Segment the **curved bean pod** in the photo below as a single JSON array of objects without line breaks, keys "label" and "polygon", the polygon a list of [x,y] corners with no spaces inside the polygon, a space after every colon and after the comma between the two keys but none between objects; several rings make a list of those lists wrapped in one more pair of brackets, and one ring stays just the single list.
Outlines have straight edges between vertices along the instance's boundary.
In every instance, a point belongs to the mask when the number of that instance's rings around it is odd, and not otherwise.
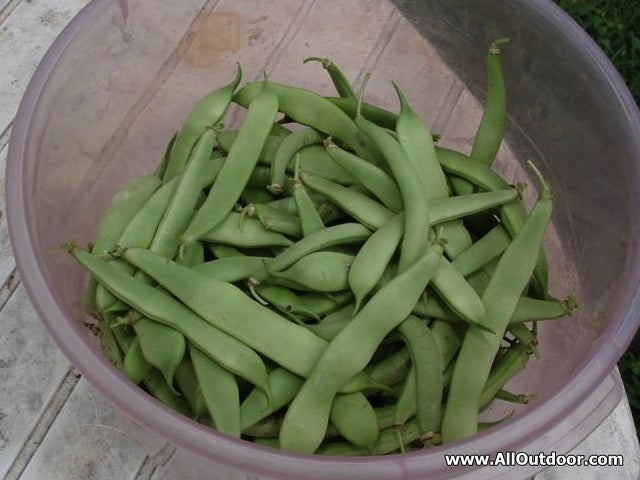
[{"label": "curved bean pod", "polygon": [[[269,87],[278,97],[280,111],[295,121],[331,136],[339,139],[347,144],[361,157],[379,164],[383,163],[379,153],[366,136],[362,135],[354,123],[344,112],[327,100],[312,92],[303,89],[269,82]],[[261,82],[255,82],[246,85],[236,93],[234,100],[241,105],[246,107],[259,94],[261,87]]]},{"label": "curved bean pod", "polygon": [[448,197],[448,189],[446,179],[438,161],[434,146],[432,135],[422,120],[413,110],[408,103],[406,97],[400,88],[394,82],[394,86],[400,103],[400,114],[395,129],[398,141],[412,164],[422,184],[428,198]]},{"label": "curved bean pod", "polygon": [[498,225],[457,256],[451,263],[463,276],[467,276],[475,272],[496,258],[504,252],[510,243],[511,238],[502,225]]},{"label": "curved bean pod", "polygon": [[[227,333],[295,374],[307,376],[328,344],[303,327],[292,323],[269,309],[252,300],[234,285],[208,277],[191,269],[142,249],[128,249],[123,252],[124,258],[149,275],[196,313],[212,325]],[[364,382],[367,386],[372,383]]]},{"label": "curved bean pod", "polygon": [[477,422],[478,408],[483,387],[489,375],[490,369],[509,321],[513,315],[519,298],[529,281],[534,270],[544,234],[551,218],[552,208],[551,192],[543,178],[539,176],[543,187],[536,204],[527,220],[500,259],[482,298],[487,310],[487,326],[493,330],[493,334],[477,329],[470,329],[466,332],[456,364],[443,419],[442,430],[443,441],[449,442],[468,437],[477,432]]},{"label": "curved bean pod", "polygon": [[173,384],[175,372],[182,361],[186,350],[186,342],[184,336],[179,332],[165,325],[159,324],[145,317],[141,317],[132,325],[135,331],[140,344],[141,349],[145,359],[162,373],[169,388],[173,390]]},{"label": "curved bean pod", "polygon": [[355,297],[355,308],[354,313],[359,310],[363,300],[374,288],[382,276],[384,271],[400,243],[404,230],[404,216],[396,215],[370,236],[358,252],[349,270],[348,276],[349,286]]},{"label": "curved bean pod", "polygon": [[[380,127],[395,131],[398,115],[392,112],[368,103],[362,102],[361,105],[361,114],[368,119],[380,126]],[[358,100],[341,97],[324,97],[330,102],[339,108],[351,118],[355,119],[357,111]]]},{"label": "curved bean pod", "polygon": [[504,43],[509,39],[502,39],[492,43],[486,57],[487,81],[487,96],[483,115],[475,137],[474,142],[470,156],[471,160],[478,161],[490,166],[494,161],[502,141],[506,119],[506,92],[500,59],[500,53],[499,44]]},{"label": "curved bean pod", "polygon": [[514,314],[510,320],[510,324],[517,323],[521,323],[534,320],[542,320],[559,318],[567,315],[571,315],[572,311],[577,308],[576,300],[574,295],[569,295],[568,298],[562,301],[556,300],[542,300],[525,297],[520,298]]},{"label": "curved bean pod", "polygon": [[[441,245],[435,243],[413,266],[400,274],[374,295],[371,299],[353,319],[348,326],[339,333],[328,346],[287,410],[280,434],[280,446],[284,449],[300,452],[313,453],[322,441],[327,425],[333,399],[342,386],[365,367],[386,335],[410,313],[411,306],[415,303],[437,269],[443,250]],[[401,297],[406,301],[397,301]]]},{"label": "curved bean pod", "polygon": [[[504,190],[509,188],[506,182],[495,172],[489,167],[479,162],[470,162],[457,152],[448,149],[436,148],[440,162],[444,170],[468,180],[478,187],[488,191]],[[500,209],[500,215],[503,224],[512,238],[516,236],[527,219],[527,213],[521,201],[506,203]],[[544,249],[541,248],[535,269],[533,285],[538,295],[542,298],[548,298],[548,269]]]},{"label": "curved bean pod", "polygon": [[189,343],[189,353],[200,391],[207,409],[218,431],[236,438],[240,438],[241,430],[240,404],[238,386],[237,382],[233,374],[222,367],[216,362]]},{"label": "curved bean pod", "polygon": [[143,176],[135,179],[126,184],[122,189],[115,194],[107,210],[101,219],[95,241],[93,245],[92,252],[97,254],[110,252],[116,245],[118,240],[138,211],[160,187],[161,183],[158,178],[151,176]]},{"label": "curved bean pod", "polygon": [[[94,276],[117,297],[129,304],[144,315],[181,333],[195,346],[217,361],[227,369],[268,392],[267,372],[263,362],[254,351],[233,337],[214,327],[169,295],[122,272],[105,261],[89,253],[73,248],[70,253]],[[167,262],[165,258],[150,252],[150,254]],[[134,324],[134,328],[139,327],[140,320]],[[190,270],[188,267],[180,266],[185,269]]]},{"label": "curved bean pod", "polygon": [[299,390],[303,383],[303,379],[283,368],[279,367],[269,372],[269,382],[271,393],[271,399],[268,398],[262,390],[255,388],[250,392],[240,405],[241,429],[244,432],[249,428],[286,405],[292,400]]},{"label": "curved bean pod", "polygon": [[435,337],[426,323],[413,316],[408,316],[398,327],[398,332],[408,347],[412,358],[413,367],[415,371],[415,395],[414,400],[416,407],[418,424],[422,433],[436,432],[439,426],[441,417],[441,406],[443,395],[443,375],[444,367],[441,354]]},{"label": "curved bean pod", "polygon": [[325,136],[313,129],[308,127],[292,133],[284,139],[277,151],[270,170],[270,183],[269,188],[272,193],[280,194],[283,188],[285,173],[288,166],[293,159],[296,153],[304,147],[311,145],[321,144]]},{"label": "curved bean pod", "polygon": [[393,212],[374,200],[365,195],[326,179],[304,172],[300,174],[301,181],[310,188],[330,199],[334,203],[365,226],[375,229],[387,222],[394,215]]},{"label": "curved bean pod", "polygon": [[428,248],[429,208],[426,193],[414,168],[402,147],[392,136],[380,127],[361,116],[357,116],[355,120],[356,125],[368,136],[381,151],[399,187],[405,210],[405,230],[403,236],[399,264],[399,272],[403,271],[415,262]]},{"label": "curved bean pod", "polygon": [[336,145],[332,141],[328,140],[325,144],[326,151],[334,161],[346,170],[352,175],[366,188],[378,198],[386,207],[395,212],[403,211],[403,201],[397,186],[393,179],[388,176],[383,170],[347,151],[342,149]]},{"label": "curved bean pod", "polygon": [[198,381],[190,358],[186,357],[176,370],[176,382],[182,395],[187,401],[193,413],[193,420],[200,421],[205,417],[207,412],[207,407],[203,396],[200,390]]},{"label": "curved bean pod", "polygon": [[242,70],[238,63],[236,76],[229,84],[214,91],[205,96],[194,106],[177,135],[163,179],[166,182],[182,173],[188,162],[192,150],[197,141],[208,127],[213,127],[218,124],[228,109],[234,92],[242,77]]},{"label": "curved bean pod", "polygon": [[278,110],[278,97],[271,92],[270,83],[267,88],[263,82],[261,86],[262,91],[249,106],[246,116],[238,132],[238,137],[231,148],[214,184],[211,188],[204,203],[195,215],[182,235],[182,244],[187,245],[203,238],[205,234],[219,225],[229,214],[240,197],[257,162],[262,149]]},{"label": "curved bean pod", "polygon": [[374,409],[371,405],[366,396],[360,392],[345,394],[337,394],[334,399],[331,408],[329,418],[331,422],[340,434],[354,445],[369,450],[373,449],[379,435],[379,431],[378,418]]},{"label": "curved bean pod", "polygon": [[123,372],[130,380],[136,384],[139,384],[148,374],[151,368],[151,364],[146,359],[140,346],[140,342],[138,337],[135,337],[124,357],[123,368]]},{"label": "curved bean pod", "polygon": [[158,179],[162,180],[163,176],[166,171],[169,161],[171,152],[175,143],[178,133],[177,131],[170,139],[168,143],[162,158],[156,167],[152,175]]},{"label": "curved bean pod", "polygon": [[227,216],[218,226],[204,234],[201,238],[203,241],[230,245],[241,248],[261,247],[270,246],[291,246],[293,242],[279,232],[266,230],[259,220],[251,218],[245,218],[241,213],[231,212]]},{"label": "curved bean pod", "polygon": [[509,348],[493,367],[485,384],[479,402],[479,409],[488,405],[509,380],[513,378],[525,368],[531,354],[531,350],[525,345],[519,343]]},{"label": "curved bean pod", "polygon": [[[362,242],[372,234],[370,230],[358,223],[347,223],[325,228],[300,240],[292,245],[272,259],[269,263],[269,268],[274,271],[284,270],[308,254],[335,246]],[[252,274],[251,277],[255,281],[261,281],[268,278],[268,273],[264,266]]]},{"label": "curved bean pod", "polygon": [[340,97],[353,99],[357,98],[350,84],[341,70],[328,58],[314,57],[309,57],[303,60],[303,64],[313,61],[321,63],[322,67],[328,72],[336,90]]},{"label": "curved bean pod", "polygon": [[205,275],[210,276],[219,280],[232,283],[238,281],[248,278],[255,270],[263,266],[264,262],[271,260],[271,257],[243,256],[220,258],[194,267],[194,270]]},{"label": "curved bean pod", "polygon": [[348,278],[350,266],[355,258],[351,255],[336,252],[324,251],[311,253],[299,260],[287,269],[280,271],[276,271],[267,263],[265,267],[270,275],[278,279],[283,279],[314,291],[319,292],[339,292],[349,288]]},{"label": "curved bean pod", "polygon": [[293,197],[297,207],[299,219],[304,237],[306,237],[315,232],[324,229],[324,224],[311,198],[304,185],[296,178],[293,184],[291,197]]}]

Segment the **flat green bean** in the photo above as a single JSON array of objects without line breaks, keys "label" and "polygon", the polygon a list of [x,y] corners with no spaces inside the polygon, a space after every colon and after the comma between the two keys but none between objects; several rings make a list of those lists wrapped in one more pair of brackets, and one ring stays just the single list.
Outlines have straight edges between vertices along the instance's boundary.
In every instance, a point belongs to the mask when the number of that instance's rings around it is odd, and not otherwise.
[{"label": "flat green bean", "polygon": [[[322,441],[327,426],[332,402],[336,394],[349,379],[364,368],[385,336],[406,317],[436,270],[443,251],[441,244],[434,244],[414,265],[399,275],[376,293],[345,328],[334,338],[315,365],[309,376],[287,410],[280,434],[280,448],[299,452],[313,453]],[[405,301],[397,301],[400,297]]]}]

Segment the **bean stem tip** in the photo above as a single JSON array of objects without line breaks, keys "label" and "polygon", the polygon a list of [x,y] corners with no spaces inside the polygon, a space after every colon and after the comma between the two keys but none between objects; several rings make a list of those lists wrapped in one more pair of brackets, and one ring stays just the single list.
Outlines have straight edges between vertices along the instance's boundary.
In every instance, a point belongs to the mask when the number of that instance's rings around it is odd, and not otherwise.
[{"label": "bean stem tip", "polygon": [[68,241],[61,244],[60,248],[72,254],[74,254],[75,250],[77,250],[77,245],[75,241]]}]

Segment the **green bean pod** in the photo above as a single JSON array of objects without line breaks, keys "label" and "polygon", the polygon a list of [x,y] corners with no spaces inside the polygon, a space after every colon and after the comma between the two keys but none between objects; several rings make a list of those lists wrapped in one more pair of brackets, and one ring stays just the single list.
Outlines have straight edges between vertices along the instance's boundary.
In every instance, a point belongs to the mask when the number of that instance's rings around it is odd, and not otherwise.
[{"label": "green bean pod", "polygon": [[437,341],[426,323],[413,316],[408,316],[398,327],[398,332],[408,347],[412,358],[412,362],[415,373],[415,395],[414,400],[416,407],[418,424],[422,433],[436,432],[439,426],[441,415],[441,406],[443,395],[443,379],[442,374],[444,370],[441,353],[438,347]]},{"label": "green bean pod", "polygon": [[313,453],[322,442],[329,418],[330,411],[335,395],[346,382],[365,367],[386,335],[406,317],[437,269],[443,250],[441,245],[435,243],[415,264],[395,278],[375,294],[346,327],[330,343],[287,410],[280,434],[280,445],[282,449],[305,453]]},{"label": "green bean pod", "polygon": [[152,175],[158,179],[162,180],[167,168],[172,150],[176,139],[178,135],[177,131],[170,139],[168,143],[162,158],[156,167]]},{"label": "green bean pod", "polygon": [[491,230],[463,252],[458,255],[451,263],[463,276],[467,276],[475,272],[496,258],[504,252],[510,243],[511,238],[502,225],[498,225]]},{"label": "green bean pod", "polygon": [[152,369],[143,381],[144,386],[149,393],[155,398],[168,407],[188,417],[192,417],[193,416],[189,406],[185,399],[177,394],[168,387],[162,375],[156,370]]},{"label": "green bean pod", "polygon": [[[379,165],[383,163],[379,153],[366,136],[362,135],[351,119],[341,110],[323,97],[304,89],[269,82],[269,87],[278,97],[280,111],[284,113],[293,120],[344,142],[352,148],[358,155]],[[234,100],[241,105],[246,107],[259,93],[261,89],[261,82],[256,82],[245,85],[235,96]]]},{"label": "green bean pod", "polygon": [[352,99],[356,99],[356,95],[347,79],[343,73],[334,62],[327,58],[315,57],[309,57],[303,60],[303,65],[311,61],[315,61],[321,63],[322,67],[328,72],[335,88],[340,97]]},{"label": "green bean pod", "polygon": [[300,223],[304,238],[315,232],[324,229],[324,224],[311,198],[304,185],[297,178],[294,181],[292,189],[292,196],[296,204]]},{"label": "green bean pod", "polygon": [[394,82],[394,87],[398,96],[400,104],[400,113],[395,130],[397,134],[397,139],[411,162],[428,198],[442,198],[448,196],[448,190],[445,176],[438,161],[434,146],[432,135],[422,120],[409,105],[405,95]]},{"label": "green bean pod", "polygon": [[[488,191],[504,190],[509,188],[506,182],[495,172],[489,167],[479,162],[470,162],[461,157],[459,153],[448,149],[436,148],[441,165],[445,171],[462,177],[468,180],[478,187]],[[527,218],[527,214],[521,201],[506,203],[500,209],[500,216],[503,224],[512,238],[517,235]],[[534,287],[541,298],[548,298],[548,270],[545,253],[542,247],[541,248],[534,273]]]},{"label": "green bean pod", "polygon": [[229,108],[234,92],[242,77],[242,70],[238,63],[236,76],[229,84],[214,91],[205,96],[194,106],[177,135],[163,179],[166,182],[181,174],[185,168],[195,144],[207,128],[211,128],[218,124]]},{"label": "green bean pod", "polygon": [[300,295],[300,298],[304,305],[312,312],[319,317],[332,313],[338,309],[343,307],[350,302],[353,298],[350,292],[346,291],[344,292],[328,294],[315,292]]},{"label": "green bean pod", "polygon": [[339,147],[329,139],[325,143],[326,151],[335,162],[346,170],[358,180],[365,188],[376,196],[386,207],[395,212],[403,211],[403,201],[397,186],[393,179],[388,176],[382,169]]},{"label": "green bean pod", "polygon": [[247,256],[242,252],[237,249],[237,248],[222,244],[212,243],[207,243],[206,245],[211,253],[218,259],[228,258],[235,257],[242,257]]},{"label": "green bean pod", "polygon": [[[273,258],[269,263],[269,268],[273,271],[279,271],[287,268],[305,256],[311,253],[339,245],[344,245],[362,242],[371,235],[371,231],[362,225],[357,223],[347,223],[334,226],[328,227],[321,231],[316,232],[298,241]],[[264,266],[260,269],[255,271],[250,277],[255,281],[262,281],[270,276]]]},{"label": "green bean pod", "polygon": [[[382,455],[391,453],[400,449],[398,438],[398,430],[394,427],[390,427],[381,431],[378,440],[370,452],[365,449],[356,447],[348,442],[330,442],[325,444],[318,449],[316,453],[320,455],[349,456]],[[405,444],[406,445],[420,438],[422,434],[416,422],[412,420],[406,423],[402,431],[403,449]]]},{"label": "green bean pod", "polygon": [[[361,102],[361,113],[364,117],[380,126],[380,127],[395,131],[398,117],[395,113],[365,102]],[[357,113],[358,101],[355,99],[340,97],[324,97],[330,102],[339,108],[351,118],[355,119]]]},{"label": "green bean pod", "polygon": [[208,128],[201,136],[194,148],[193,153],[179,181],[174,194],[157,229],[150,247],[152,251],[168,258],[173,258],[178,249],[179,237],[189,223],[194,210],[202,192],[202,180],[210,169],[211,162],[210,155],[216,136],[216,132]]},{"label": "green bean pod", "polygon": [[255,388],[251,391],[243,401],[240,406],[241,430],[244,432],[249,428],[286,405],[292,400],[299,390],[303,383],[303,379],[283,368],[279,367],[272,370],[269,374],[269,382],[272,398],[270,400],[262,390]]},{"label": "green bean pod", "polygon": [[372,291],[383,275],[384,271],[399,245],[404,231],[404,216],[400,214],[394,217],[370,236],[358,252],[348,272],[349,287],[355,296],[355,313],[359,310],[365,297]]},{"label": "green bean pod", "polygon": [[518,342],[522,344],[530,350],[539,358],[539,355],[537,351],[537,347],[538,343],[537,334],[529,329],[524,323],[516,323],[512,324],[510,323],[507,328],[507,332],[511,334]]},{"label": "green bean pod", "polygon": [[208,231],[201,237],[202,241],[223,244],[241,248],[263,247],[276,246],[289,246],[293,242],[280,233],[267,230],[259,220],[246,217],[240,213],[232,212],[213,229]]},{"label": "green bean pod", "polygon": [[264,262],[271,260],[271,257],[243,256],[220,258],[204,263],[195,267],[194,270],[207,276],[210,276],[219,280],[232,283],[248,278],[255,270],[263,266]]},{"label": "green bean pod", "polygon": [[432,280],[432,287],[440,297],[455,314],[468,323],[473,326],[482,328],[486,327],[486,316],[485,307],[481,299],[472,287],[447,259],[443,259],[435,275]]},{"label": "green bean pod", "polygon": [[268,264],[264,265],[270,275],[278,279],[283,279],[316,292],[339,292],[349,288],[348,278],[350,266],[355,258],[351,255],[336,252],[324,251],[311,253],[304,257],[285,270],[280,271],[276,271]]},{"label": "green bean pod", "polygon": [[207,407],[198,382],[191,360],[186,356],[176,370],[176,382],[182,395],[187,401],[193,413],[194,420],[199,421],[204,418],[207,412]]},{"label": "green bean pod", "polygon": [[319,316],[307,308],[295,292],[285,287],[274,285],[261,284],[255,287],[255,292],[261,300],[273,306],[287,316],[292,316],[298,322],[296,315],[301,315],[319,320]]},{"label": "green bean pod", "polygon": [[402,241],[399,264],[399,271],[402,272],[416,261],[428,247],[429,209],[426,193],[423,188],[420,180],[411,162],[400,144],[388,133],[380,127],[361,116],[357,116],[355,120],[356,125],[372,140],[382,153],[398,185],[403,200],[405,215],[405,228]]},{"label": "green bean pod", "polygon": [[270,170],[270,181],[269,190],[275,194],[281,194],[283,188],[286,169],[293,159],[297,152],[306,146],[312,145],[321,144],[325,136],[311,128],[306,128],[292,133],[285,138],[278,149]]},{"label": "green bean pod", "polygon": [[354,218],[365,226],[375,229],[384,224],[394,215],[392,211],[388,209],[378,202],[360,193],[338,184],[317,176],[302,172],[299,177],[305,185],[328,198],[338,206]]},{"label": "green bean pod", "polygon": [[499,44],[504,43],[508,39],[503,39],[492,43],[486,56],[487,79],[487,96],[483,115],[475,137],[470,157],[472,161],[478,161],[489,166],[493,164],[502,141],[506,119],[506,92],[500,59],[500,53]]},{"label": "green bean pod", "polygon": [[[292,197],[285,197],[273,201],[264,205],[266,206],[291,215],[297,216],[297,207],[295,201]],[[310,193],[310,196],[314,204],[319,205],[327,199],[323,196],[315,193]]]},{"label": "green bean pod", "polygon": [[264,204],[272,202],[274,199],[273,195],[270,194],[269,191],[263,188],[246,187],[242,191],[239,198],[240,202],[245,205],[252,204]]},{"label": "green bean pod", "polygon": [[[292,323],[274,312],[249,298],[244,292],[233,285],[202,274],[175,262],[167,260],[146,250],[138,249],[126,249],[123,253],[124,258],[153,278],[186,305],[190,309],[210,324],[236,338],[245,345],[264,355],[293,373],[306,377],[326,348],[327,343],[303,327]],[[365,377],[362,385],[371,385]],[[196,342],[192,343],[202,349]]]},{"label": "green bean pod", "polygon": [[205,234],[219,225],[229,214],[240,197],[258,160],[261,151],[276,115],[278,108],[278,97],[271,92],[271,87],[261,83],[261,92],[250,105],[243,123],[238,131],[238,137],[231,148],[214,184],[211,188],[204,203],[200,208],[182,235],[182,244],[187,245],[202,238]]},{"label": "green bean pod", "polygon": [[551,218],[552,208],[551,194],[547,183],[539,176],[543,187],[536,204],[528,218],[498,262],[496,269],[482,297],[487,313],[487,326],[496,333],[490,333],[477,329],[467,329],[454,371],[442,425],[443,442],[450,442],[471,436],[477,432],[477,416],[482,390],[490,373],[490,369],[509,321],[513,315],[519,298],[527,285],[534,270],[544,234]]},{"label": "green bean pod", "polygon": [[193,367],[205,405],[218,431],[236,438],[240,438],[241,430],[240,405],[238,385],[234,375],[189,343],[189,352]]},{"label": "green bean pod", "polygon": [[[412,363],[408,372],[405,380],[400,389],[400,394],[395,404],[393,425],[397,430],[400,439],[402,429],[408,420],[414,417],[416,414],[418,404],[417,401],[417,388],[416,369],[414,364]],[[402,441],[400,443],[401,449],[403,446]]]},{"label": "green bean pod", "polygon": [[556,300],[542,300],[525,297],[520,298],[514,314],[510,320],[510,324],[521,323],[529,321],[538,320],[555,319],[570,315],[577,306],[574,295],[569,295],[568,298],[562,301]]},{"label": "green bean pod", "polygon": [[139,210],[148,200],[160,186],[161,182],[158,178],[151,176],[144,176],[136,178],[128,183],[119,191],[114,196],[107,210],[101,218],[95,241],[92,248],[92,252],[98,254],[108,253],[113,250],[123,232]]},{"label": "green bean pod", "polygon": [[373,449],[379,435],[379,430],[378,419],[374,409],[371,405],[366,396],[360,392],[345,394],[337,394],[332,402],[329,418],[331,422],[342,436],[354,445],[369,450]]},{"label": "green bean pod", "polygon": [[[268,167],[270,166],[276,151],[284,140],[283,136],[273,133],[273,127],[265,141],[259,156],[259,163]],[[217,146],[227,155],[238,137],[238,130],[227,130],[218,133],[217,140]]]},{"label": "green bean pod", "polygon": [[[186,349],[186,342],[184,336],[178,331],[165,325],[159,324],[146,317],[141,317],[132,325],[135,331],[140,344],[141,349],[145,359],[162,373],[169,388],[173,389],[174,376],[177,368],[183,360]],[[112,291],[117,298],[118,296]],[[108,289],[108,285],[104,286]]]},{"label": "green bean pod", "polygon": [[318,324],[309,324],[305,326],[319,337],[325,340],[330,341],[351,321],[354,310],[354,304],[349,304],[329,314]]},{"label": "green bean pod", "polygon": [[501,357],[493,368],[483,388],[479,403],[480,408],[489,404],[510,379],[514,377],[524,369],[531,355],[531,351],[526,345],[518,343],[508,349],[506,353]]},{"label": "green bean pod", "polygon": [[411,356],[408,348],[404,347],[395,353],[376,363],[367,367],[366,371],[373,380],[385,385],[392,386],[397,384],[407,377],[411,364]]},{"label": "green bean pod", "polygon": [[151,364],[145,358],[141,348],[139,338],[135,337],[124,357],[123,368],[123,372],[130,380],[136,384],[139,384],[148,374],[151,368]]},{"label": "green bean pod", "polygon": [[[70,252],[83,266],[117,297],[129,304],[144,315],[181,333],[194,345],[232,372],[268,392],[268,383],[266,369],[260,357],[251,349],[233,337],[217,329],[167,294],[136,279],[120,271],[105,261],[96,256],[73,247]],[[169,262],[162,257],[146,250],[140,250],[148,253],[165,262]],[[138,333],[141,320],[138,320],[134,325]],[[187,266],[179,267],[190,270]]]},{"label": "green bean pod", "polygon": [[100,327],[100,344],[101,350],[106,359],[115,367],[122,372],[124,371],[124,359],[123,357],[112,328],[115,320],[115,315],[111,313],[106,313],[103,318]]}]

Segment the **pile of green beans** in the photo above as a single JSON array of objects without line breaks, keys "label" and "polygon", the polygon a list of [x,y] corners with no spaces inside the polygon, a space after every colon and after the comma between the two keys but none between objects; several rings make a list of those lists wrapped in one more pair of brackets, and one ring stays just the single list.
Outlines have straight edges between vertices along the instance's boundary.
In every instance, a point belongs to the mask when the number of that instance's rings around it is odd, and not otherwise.
[{"label": "pile of green beans", "polygon": [[[261,80],[241,86],[240,66],[233,81],[201,98],[171,141],[154,173],[132,180],[116,194],[101,220],[95,240],[87,251],[70,242],[64,246],[91,275],[85,298],[85,310],[99,320],[102,352],[116,368],[163,404],[226,435],[297,452],[331,455],[367,455],[396,453],[463,439],[491,426],[477,417],[494,399],[524,404],[534,397],[505,390],[506,383],[524,369],[537,344],[537,321],[563,317],[576,307],[573,296],[562,302],[549,295],[547,266],[542,243],[552,212],[552,193],[542,174],[531,164],[540,186],[537,203],[527,213],[519,190],[510,186],[491,166],[501,145],[506,115],[506,96],[500,61],[499,40],[487,52],[488,89],[484,112],[470,155],[436,146],[433,135],[396,84],[400,110],[397,114],[363,102],[364,84],[357,95],[336,65],[326,58],[305,59],[327,70],[339,96],[331,99],[304,89]],[[238,130],[225,130],[222,121],[233,103],[247,108]]]}]

